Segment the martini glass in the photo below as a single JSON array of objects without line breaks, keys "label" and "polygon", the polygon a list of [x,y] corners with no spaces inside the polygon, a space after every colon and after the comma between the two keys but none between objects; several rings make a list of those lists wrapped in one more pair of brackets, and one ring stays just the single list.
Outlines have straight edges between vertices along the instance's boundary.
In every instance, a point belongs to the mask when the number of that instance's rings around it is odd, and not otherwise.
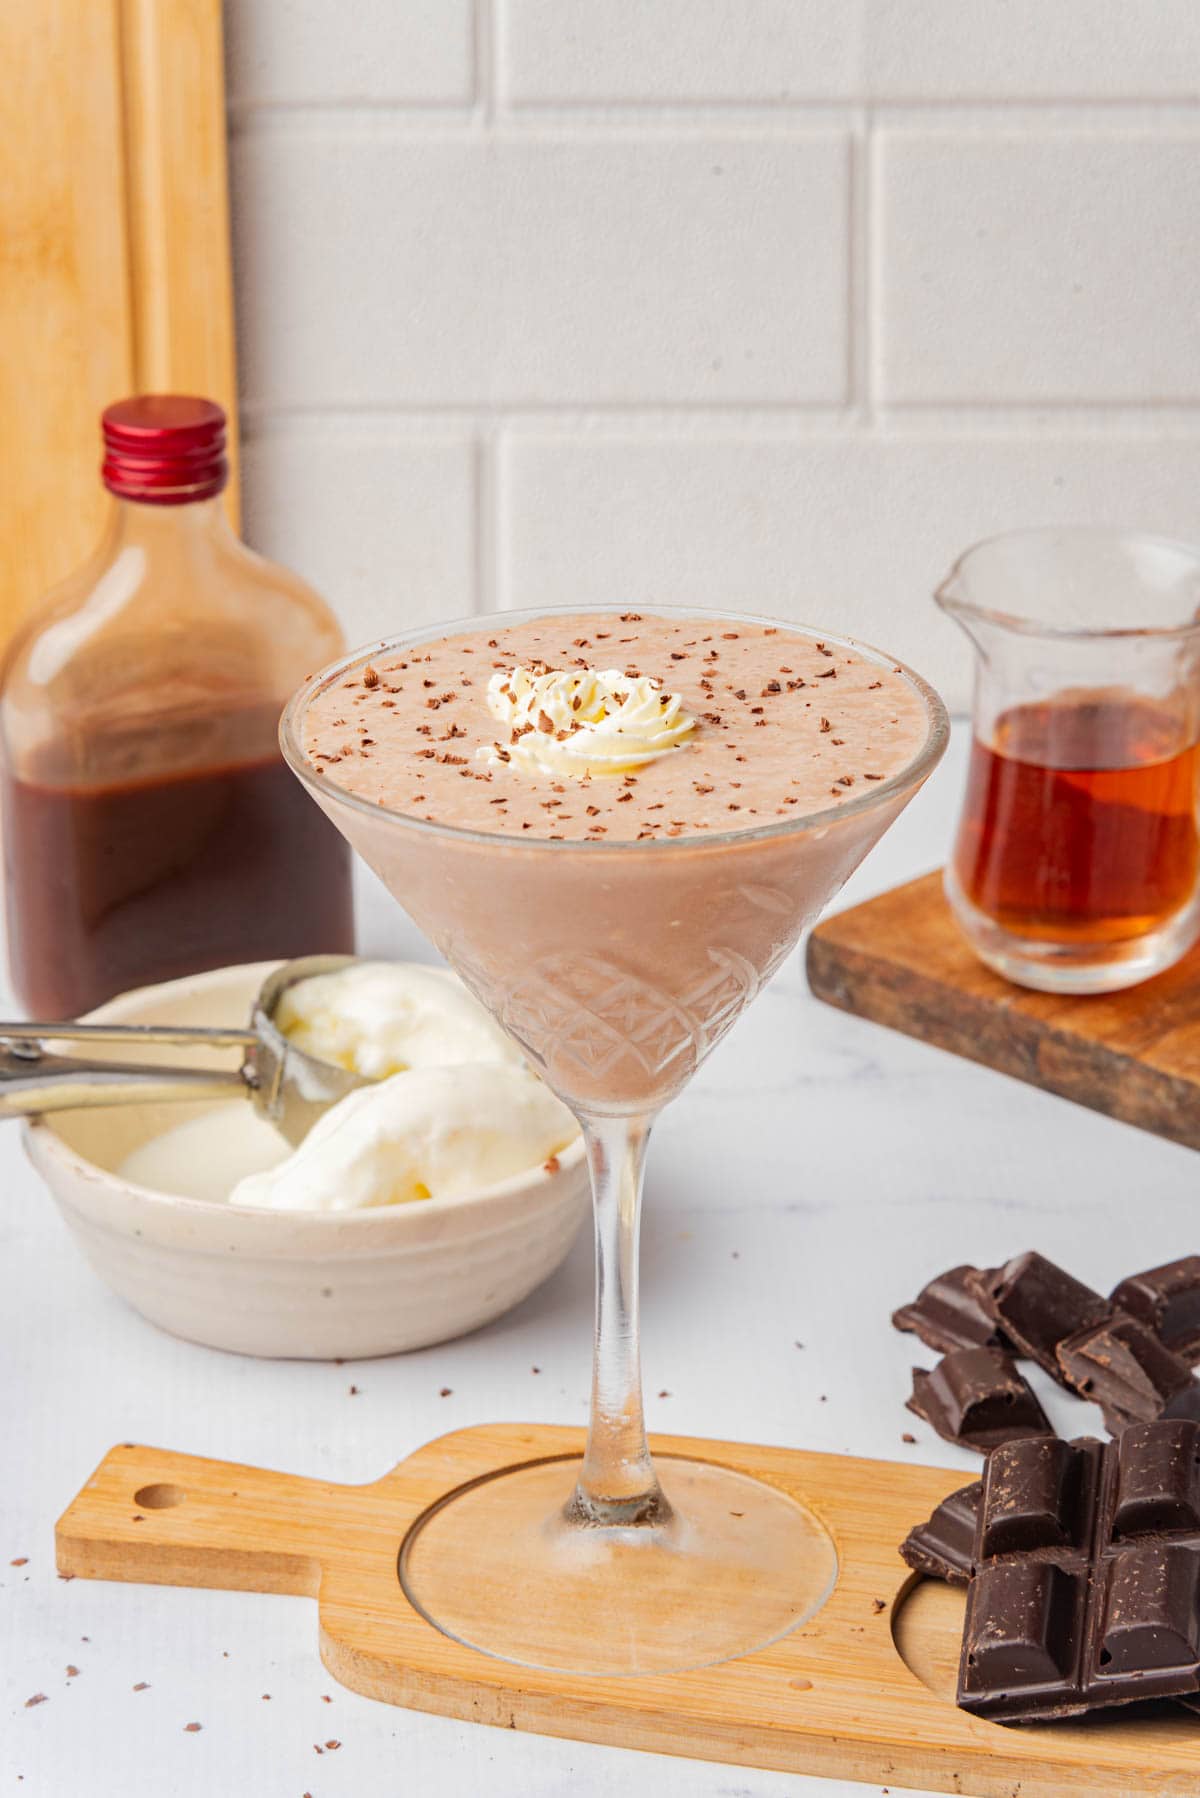
[{"label": "martini glass", "polygon": [[[851,650],[906,681],[921,700],[926,730],[907,765],[854,798],[764,827],[643,842],[546,841],[426,821],[351,794],[307,760],[304,721],[313,698],[369,662],[380,666],[428,641],[548,616],[514,612],[386,638],[315,674],[289,704],[280,727],[284,755],[316,800],[580,1121],[593,1187],[596,1258],[595,1332],[590,1426],[583,1456],[538,1458],[461,1487],[420,1519],[399,1549],[399,1575],[408,1600],[445,1634],[484,1652],[524,1665],[597,1675],[655,1674],[714,1664],[758,1649],[798,1626],[827,1599],[837,1574],[836,1548],[820,1520],[790,1493],[718,1463],[676,1455],[652,1462],[644,1429],[638,1337],[638,1239],[644,1157],[654,1117],[676,1095],[932,771],[947,742],[947,714],[935,691],[888,656],[825,632],[776,628]],[[772,620],[642,606],[642,615],[770,625]]]}]

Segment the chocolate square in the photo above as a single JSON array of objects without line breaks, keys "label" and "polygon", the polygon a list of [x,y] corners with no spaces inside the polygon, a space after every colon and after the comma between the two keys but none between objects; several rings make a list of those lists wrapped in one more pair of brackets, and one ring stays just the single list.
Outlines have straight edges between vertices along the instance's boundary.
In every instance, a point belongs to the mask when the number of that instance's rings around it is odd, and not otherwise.
[{"label": "chocolate square", "polygon": [[961,1265],[949,1269],[929,1280],[913,1302],[893,1312],[892,1323],[898,1330],[915,1333],[928,1346],[941,1353],[948,1353],[960,1348],[1005,1346],[996,1322],[976,1287],[981,1271],[969,1265]]},{"label": "chocolate square", "polygon": [[1003,1268],[979,1272],[971,1282],[1005,1334],[1021,1353],[1034,1360],[1057,1380],[1063,1376],[1055,1353],[1060,1342],[1106,1320],[1112,1313],[1112,1303],[1036,1252],[1028,1252],[1008,1262]]},{"label": "chocolate square", "polygon": [[959,1349],[945,1356],[932,1371],[913,1368],[913,1391],[907,1407],[926,1421],[947,1440],[985,1452],[1000,1443],[1023,1437],[1051,1435],[1051,1426],[1033,1392],[1009,1356],[992,1348]]},{"label": "chocolate square", "polygon": [[1150,1421],[1161,1415],[1168,1401],[1194,1384],[1189,1364],[1166,1348],[1154,1332],[1138,1319],[1120,1313],[1105,1321],[1076,1333],[1058,1345],[1057,1356],[1062,1376],[1075,1392],[1100,1404],[1106,1427],[1116,1436],[1133,1421]]}]

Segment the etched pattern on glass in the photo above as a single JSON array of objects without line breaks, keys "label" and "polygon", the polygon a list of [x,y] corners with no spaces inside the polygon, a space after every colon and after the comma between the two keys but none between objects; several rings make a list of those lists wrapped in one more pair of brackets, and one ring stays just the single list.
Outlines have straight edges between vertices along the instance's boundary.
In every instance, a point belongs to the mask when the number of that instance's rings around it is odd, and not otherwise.
[{"label": "etched pattern on glass", "polygon": [[497,1013],[500,1020],[544,1066],[564,1069],[573,1065],[593,1077],[610,1074],[626,1059],[634,1061],[644,1076],[683,1078],[695,1068],[753,998],[762,983],[758,971],[745,957],[724,948],[709,948],[707,972],[681,994],[671,993],[604,957],[590,953],[562,953],[545,958],[522,970],[507,987],[500,987],[459,953],[452,957],[464,978]]}]

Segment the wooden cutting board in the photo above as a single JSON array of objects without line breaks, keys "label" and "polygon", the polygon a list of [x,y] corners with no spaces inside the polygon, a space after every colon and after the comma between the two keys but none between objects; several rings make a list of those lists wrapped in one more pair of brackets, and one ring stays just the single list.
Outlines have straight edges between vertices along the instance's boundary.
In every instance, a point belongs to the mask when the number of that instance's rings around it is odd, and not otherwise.
[{"label": "wooden cutting board", "polygon": [[823,1000],[1190,1147],[1200,1148],[1200,948],[1162,975],[1120,993],[1088,997],[1060,996],[1025,990],[1007,982],[979,962],[957,928],[942,891],[941,873],[933,873],[826,920],[811,934],[806,966],[812,991]]},{"label": "wooden cutting board", "polygon": [[953,1704],[963,1593],[912,1577],[896,1550],[906,1531],[963,1481],[963,1473],[772,1448],[662,1436],[653,1445],[669,1493],[672,1456],[703,1458],[767,1481],[809,1507],[833,1538],[839,1561],[837,1584],[823,1607],[803,1626],[751,1655],[684,1673],[635,1677],[575,1676],[498,1660],[444,1636],[407,1601],[397,1569],[403,1545],[431,1508],[463,1486],[533,1461],[562,1461],[565,1500],[585,1433],[573,1428],[502,1425],[463,1430],[430,1443],[375,1483],[349,1487],[128,1444],[112,1450],[57,1524],[58,1567],[64,1575],[307,1595],[318,1599],[321,1657],[334,1678],[375,1699],[498,1726],[751,1766],[993,1798],[1110,1798],[1200,1791],[1200,1719],[1180,1709],[1029,1728],[1007,1727],[968,1716]]},{"label": "wooden cutting board", "polygon": [[0,158],[0,487],[0,646],[33,601],[87,557],[99,532],[107,500],[99,481],[99,413],[106,403],[138,390],[203,392],[223,404],[236,428],[220,0],[12,0],[0,8],[0,58],[5,96]]}]

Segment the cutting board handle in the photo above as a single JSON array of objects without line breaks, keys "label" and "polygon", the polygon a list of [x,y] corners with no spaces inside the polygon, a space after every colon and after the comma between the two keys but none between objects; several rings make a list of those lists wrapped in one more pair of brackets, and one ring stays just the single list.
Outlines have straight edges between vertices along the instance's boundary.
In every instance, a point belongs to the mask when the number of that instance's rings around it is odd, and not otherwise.
[{"label": "cutting board handle", "polygon": [[57,1565],[61,1575],[307,1595],[317,1594],[321,1572],[321,1548],[328,1545],[330,1524],[346,1488],[258,1468],[124,1443],[110,1451],[56,1524]]}]

